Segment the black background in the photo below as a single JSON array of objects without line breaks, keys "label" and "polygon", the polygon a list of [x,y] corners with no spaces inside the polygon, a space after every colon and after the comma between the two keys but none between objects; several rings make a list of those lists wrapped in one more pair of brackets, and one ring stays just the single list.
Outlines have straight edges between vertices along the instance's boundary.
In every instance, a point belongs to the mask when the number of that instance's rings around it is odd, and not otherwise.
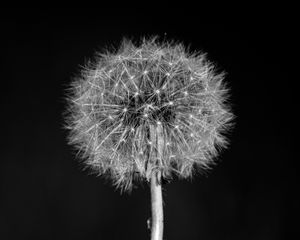
[{"label": "black background", "polygon": [[227,72],[227,81],[231,89],[231,98],[236,124],[230,136],[231,146],[220,154],[218,166],[204,176],[196,176],[192,181],[175,180],[164,186],[165,240],[187,239],[191,240],[238,239],[289,239],[298,229],[293,214],[298,208],[295,160],[293,154],[295,143],[292,139],[295,129],[297,107],[294,94],[296,78],[292,77],[293,61],[292,32],[296,31],[292,23],[272,20],[246,21],[221,22],[214,23],[198,14],[173,9],[170,15],[153,12],[151,17],[138,9],[117,9],[13,10],[2,10],[0,35],[1,39],[1,152],[0,175],[1,179],[0,218],[0,239],[149,239],[150,233],[145,222],[150,215],[150,196],[147,184],[142,184],[131,193],[122,195],[111,186],[110,182],[81,170],[83,166],[76,160],[71,147],[66,144],[66,132],[63,128],[64,90],[71,79],[95,52],[108,45],[117,46],[124,35],[136,39],[140,36],[159,35],[168,39],[176,39],[190,46],[191,50],[202,50],[209,53],[207,57]]}]

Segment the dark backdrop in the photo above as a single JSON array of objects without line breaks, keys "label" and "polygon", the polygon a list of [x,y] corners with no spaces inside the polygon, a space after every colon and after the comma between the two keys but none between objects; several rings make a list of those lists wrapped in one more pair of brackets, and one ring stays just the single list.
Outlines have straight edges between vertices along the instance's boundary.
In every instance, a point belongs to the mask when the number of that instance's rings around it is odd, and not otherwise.
[{"label": "dark backdrop", "polygon": [[213,240],[288,239],[298,230],[292,215],[298,208],[298,199],[294,193],[296,189],[296,170],[292,152],[296,143],[291,140],[295,130],[293,118],[297,110],[293,93],[295,78],[291,77],[293,52],[292,41],[293,24],[273,20],[243,21],[236,19],[232,22],[208,24],[211,20],[200,15],[177,9],[168,14],[153,12],[151,17],[139,9],[112,9],[18,10],[2,10],[0,30],[1,40],[1,150],[0,175],[1,179],[0,218],[0,239],[149,239],[150,234],[145,223],[150,214],[150,196],[147,184],[142,184],[130,194],[121,195],[111,186],[110,182],[83,171],[66,140],[66,133],[62,128],[63,123],[62,112],[64,108],[64,90],[71,79],[96,51],[107,45],[113,44],[117,46],[123,36],[134,37],[155,34],[178,40],[190,45],[191,50],[199,49],[209,53],[207,57],[227,72],[227,81],[231,89],[233,109],[236,116],[236,125],[230,137],[231,144],[228,150],[222,151],[216,167],[205,176],[197,176],[192,181],[176,180],[164,185],[165,239]]}]

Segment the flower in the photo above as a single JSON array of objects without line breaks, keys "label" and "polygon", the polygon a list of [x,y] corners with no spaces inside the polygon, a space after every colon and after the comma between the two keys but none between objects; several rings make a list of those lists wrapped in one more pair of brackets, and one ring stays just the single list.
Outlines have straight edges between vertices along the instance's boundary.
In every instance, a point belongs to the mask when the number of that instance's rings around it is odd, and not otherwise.
[{"label": "flower", "polygon": [[128,39],[124,39],[119,49],[113,52],[98,53],[95,61],[84,68],[79,76],[72,81],[67,98],[68,102],[66,122],[66,127],[70,130],[69,143],[75,146],[84,160],[86,165],[98,174],[108,176],[113,179],[114,184],[124,190],[131,190],[134,180],[149,180],[153,171],[160,171],[164,178],[171,178],[174,173],[180,177],[186,178],[192,176],[194,169],[207,169],[214,162],[214,158],[218,154],[217,147],[226,147],[228,142],[224,134],[232,124],[233,115],[227,102],[228,96],[228,89],[224,83],[224,73],[217,73],[213,64],[207,60],[206,55],[202,53],[189,53],[182,43],[166,42],[159,42],[157,36],[148,39],[143,38],[140,44],[135,44]]}]

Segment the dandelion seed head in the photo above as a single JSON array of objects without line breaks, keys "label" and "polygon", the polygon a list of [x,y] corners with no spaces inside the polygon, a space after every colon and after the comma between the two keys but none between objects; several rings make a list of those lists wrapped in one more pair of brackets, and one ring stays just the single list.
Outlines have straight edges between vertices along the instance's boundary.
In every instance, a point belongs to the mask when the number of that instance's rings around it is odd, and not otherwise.
[{"label": "dandelion seed head", "polygon": [[[117,52],[108,52],[97,54],[98,58],[92,63],[86,66],[79,77],[75,78],[71,84],[66,117],[66,126],[69,130],[69,143],[75,146],[87,166],[99,175],[104,175],[110,177],[115,185],[122,190],[130,190],[134,182],[142,180],[150,181],[151,172],[160,170],[163,178],[170,178],[174,175],[185,178],[193,176],[194,169],[206,169],[211,166],[221,147],[226,147],[228,143],[225,133],[232,125],[233,115],[228,101],[228,89],[224,83],[224,74],[216,72],[214,65],[208,61],[205,54],[188,52],[182,43],[162,42],[155,38],[142,39],[140,44],[124,39]],[[160,136],[156,130],[160,128]]]}]

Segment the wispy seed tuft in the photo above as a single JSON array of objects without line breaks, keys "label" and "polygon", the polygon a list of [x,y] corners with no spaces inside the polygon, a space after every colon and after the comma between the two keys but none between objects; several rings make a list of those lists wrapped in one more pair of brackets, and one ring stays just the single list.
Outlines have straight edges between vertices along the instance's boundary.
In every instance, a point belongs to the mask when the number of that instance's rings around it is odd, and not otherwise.
[{"label": "wispy seed tuft", "polygon": [[[140,44],[135,45],[132,41],[124,39],[119,49],[115,52],[98,53],[95,61],[84,68],[79,76],[72,81],[67,99],[68,103],[66,119],[66,126],[69,130],[69,143],[74,145],[85,162],[93,171],[100,175],[110,176],[116,186],[124,190],[130,190],[135,180],[150,180],[152,171],[160,171],[164,178],[171,178],[174,173],[183,178],[191,177],[194,169],[205,169],[209,168],[218,152],[219,147],[226,147],[228,142],[224,134],[231,125],[233,117],[228,102],[228,89],[224,83],[224,73],[217,73],[213,64],[207,60],[206,55],[202,53],[189,53],[181,43],[167,42],[161,42],[155,37],[150,39],[143,38]],[[160,129],[160,137],[156,133],[156,129]]]}]

